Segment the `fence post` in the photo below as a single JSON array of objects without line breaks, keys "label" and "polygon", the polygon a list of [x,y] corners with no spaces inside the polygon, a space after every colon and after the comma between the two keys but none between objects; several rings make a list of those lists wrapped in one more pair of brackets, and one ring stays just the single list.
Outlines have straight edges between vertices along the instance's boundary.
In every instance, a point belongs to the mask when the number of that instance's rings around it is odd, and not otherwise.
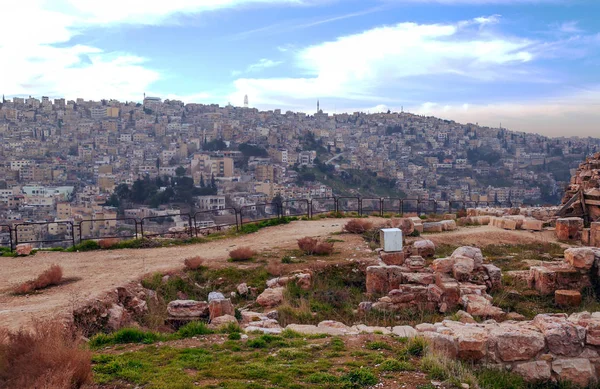
[{"label": "fence post", "polygon": [[75,241],[75,235],[74,224],[72,222],[68,222],[71,226],[72,243],[72,245],[74,248],[76,244]]},{"label": "fence post", "polygon": [[19,243],[18,242],[18,228],[19,224],[16,224],[15,227],[15,250],[16,248],[17,247]]},{"label": "fence post", "polygon": [[434,214],[438,215],[437,214],[438,208],[437,202],[434,198],[433,203],[434,201]]},{"label": "fence post", "polygon": [[358,215],[361,216],[363,215],[362,209],[363,207],[363,203],[362,205],[363,198],[360,198],[359,196],[358,201]]},{"label": "fence post", "polygon": [[15,250],[16,248],[17,247],[13,248],[13,238],[12,233],[13,231],[11,227],[9,225],[9,240],[11,252]]},{"label": "fence post", "polygon": [[240,207],[239,211],[240,219],[240,227],[243,227],[243,207],[244,206]]},{"label": "fence post", "polygon": [[144,222],[144,218],[143,217],[140,221],[140,226],[141,238],[144,239],[144,230],[143,226]]},{"label": "fence post", "polygon": [[[191,214],[188,214],[188,224],[190,229],[189,234],[190,234],[190,238],[193,238],[192,225],[192,218]],[[194,230],[195,228],[195,221],[194,223]]]}]

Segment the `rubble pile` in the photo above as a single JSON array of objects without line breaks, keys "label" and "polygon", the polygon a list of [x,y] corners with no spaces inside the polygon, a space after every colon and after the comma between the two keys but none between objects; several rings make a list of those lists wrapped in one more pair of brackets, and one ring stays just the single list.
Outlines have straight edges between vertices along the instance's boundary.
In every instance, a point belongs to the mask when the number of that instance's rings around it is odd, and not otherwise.
[{"label": "rubble pile", "polygon": [[560,217],[584,217],[591,221],[598,221],[600,218],[600,153],[596,153],[581,163],[572,178],[563,198],[562,202],[563,206],[558,213]]}]

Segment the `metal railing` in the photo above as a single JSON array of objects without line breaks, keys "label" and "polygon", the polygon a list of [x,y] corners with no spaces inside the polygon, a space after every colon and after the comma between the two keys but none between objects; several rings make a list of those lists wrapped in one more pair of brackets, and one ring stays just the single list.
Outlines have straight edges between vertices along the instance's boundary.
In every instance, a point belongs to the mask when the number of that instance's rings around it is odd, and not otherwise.
[{"label": "metal railing", "polygon": [[238,230],[245,224],[286,217],[306,217],[311,218],[316,215],[335,212],[382,216],[387,213],[402,215],[406,213],[437,213],[441,210],[451,212],[470,207],[491,206],[513,207],[513,202],[491,202],[453,201],[443,202],[443,207],[435,200],[388,198],[365,198],[347,196],[284,200],[281,204],[268,203],[197,212],[193,215],[186,213],[180,213],[140,218],[123,218],[82,220],[78,223],[67,221],[21,223],[13,225],[0,225],[0,246],[9,247],[12,252],[21,243],[61,245],[67,242],[74,246],[78,242],[114,238],[120,239],[131,238],[191,238],[234,227]]}]

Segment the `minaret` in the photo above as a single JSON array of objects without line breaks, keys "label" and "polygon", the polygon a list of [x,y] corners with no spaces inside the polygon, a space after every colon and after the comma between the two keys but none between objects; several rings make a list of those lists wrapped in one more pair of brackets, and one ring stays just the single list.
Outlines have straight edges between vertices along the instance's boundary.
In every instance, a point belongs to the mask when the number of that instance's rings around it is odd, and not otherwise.
[{"label": "minaret", "polygon": [[317,102],[317,113],[320,113],[320,103],[318,99]]},{"label": "minaret", "polygon": [[248,95],[245,95],[244,100],[244,108],[248,108],[249,106],[249,104]]}]

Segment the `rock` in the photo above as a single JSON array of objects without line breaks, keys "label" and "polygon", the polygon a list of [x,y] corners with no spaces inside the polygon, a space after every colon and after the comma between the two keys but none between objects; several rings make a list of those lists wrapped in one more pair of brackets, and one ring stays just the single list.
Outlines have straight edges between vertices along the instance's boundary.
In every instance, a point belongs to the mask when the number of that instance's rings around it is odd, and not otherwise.
[{"label": "rock", "polygon": [[539,332],[523,328],[513,325],[504,325],[491,331],[490,335],[496,345],[497,355],[505,362],[523,361],[532,359],[545,348],[545,339],[543,334]]},{"label": "rock", "polygon": [[249,323],[248,322],[248,326],[264,328],[281,328],[277,320],[271,319],[265,319],[267,320],[263,320],[253,321]]},{"label": "rock", "polygon": [[435,253],[435,244],[430,240],[420,240],[415,242],[414,241],[413,246],[417,251],[417,255],[424,257],[433,257]]},{"label": "rock", "polygon": [[526,320],[526,317],[518,313],[514,312],[510,312],[506,314],[506,320],[521,321]]},{"label": "rock", "polygon": [[275,288],[271,288],[265,289],[263,293],[258,296],[256,302],[263,307],[267,308],[271,308],[275,307],[279,305],[283,302],[283,298],[284,288],[282,287],[277,287]]},{"label": "rock", "polygon": [[425,266],[425,259],[420,256],[409,256],[405,261],[404,265],[410,269],[413,270],[419,270],[424,268]]},{"label": "rock", "polygon": [[546,338],[547,345],[550,352],[557,355],[570,356],[577,356],[582,352],[586,337],[586,332],[585,328],[568,321],[565,314],[541,314],[536,316],[532,322],[543,334]]},{"label": "rock", "polygon": [[493,289],[496,289],[501,287],[502,283],[502,274],[501,269],[492,264],[483,264],[482,266],[484,269],[490,280],[491,285]]},{"label": "rock", "polygon": [[568,359],[560,358],[562,359],[557,359],[552,362],[552,371],[557,374],[559,379],[562,381],[569,381],[582,387],[586,387],[596,379],[595,369],[588,359],[582,358],[574,358]]},{"label": "rock", "polygon": [[168,303],[167,307],[167,311],[170,316],[175,317],[195,318],[209,315],[209,305],[206,301],[184,300],[175,300]]},{"label": "rock", "polygon": [[234,316],[230,315],[224,315],[215,318],[210,321],[209,327],[213,329],[217,329],[231,323],[234,324],[238,324],[237,320]]},{"label": "rock", "polygon": [[532,362],[521,363],[514,366],[513,372],[521,376],[528,382],[545,382],[551,380],[551,368],[549,363],[545,361],[534,361]]},{"label": "rock", "polygon": [[468,313],[474,316],[483,317],[498,318],[503,317],[504,313],[500,308],[493,306],[491,302],[484,297],[480,295],[474,294],[468,294],[461,297],[461,301],[463,305]]},{"label": "rock", "polygon": [[452,272],[455,279],[459,281],[468,281],[469,278],[474,269],[474,260],[471,258],[463,256],[457,256],[453,256],[454,260],[454,263],[452,268]]},{"label": "rock", "polygon": [[230,299],[229,298],[225,299],[214,299],[209,302],[209,312],[211,321],[216,318],[226,315],[235,315],[235,311]]},{"label": "rock", "polygon": [[208,300],[209,304],[212,300],[221,300],[225,298],[223,294],[219,292],[213,291],[214,292],[210,292],[208,296]]},{"label": "rock", "polygon": [[458,350],[458,357],[463,360],[467,360],[478,361],[484,358],[487,354],[487,345],[489,334],[484,330],[477,327],[463,327],[454,329]]},{"label": "rock", "polygon": [[454,220],[445,220],[441,221],[443,231],[452,231],[456,230],[457,226],[456,221]]},{"label": "rock", "polygon": [[582,299],[581,293],[579,291],[569,290],[555,290],[555,302],[558,306],[565,307],[577,307],[581,305]]},{"label": "rock", "polygon": [[266,313],[267,318],[275,320],[278,320],[279,318],[279,314],[277,310],[273,310]]},{"label": "rock", "polygon": [[402,282],[405,284],[415,284],[428,285],[434,283],[434,275],[431,273],[402,273]]},{"label": "rock", "polygon": [[283,329],[281,328],[267,328],[251,326],[248,326],[243,330],[247,333],[259,332],[265,334],[270,334],[277,335],[282,333]]},{"label": "rock", "polygon": [[242,283],[237,286],[237,290],[240,295],[243,296],[247,295],[249,293],[249,289],[246,283]]},{"label": "rock", "polygon": [[537,231],[542,231],[543,229],[543,222],[540,220],[535,219],[531,218],[526,218],[523,222],[522,226],[520,227],[524,230]]},{"label": "rock", "polygon": [[431,349],[438,353],[446,356],[450,358],[456,358],[458,354],[458,346],[453,336],[436,332],[427,331],[420,334],[426,339],[427,339],[430,345]]},{"label": "rock", "polygon": [[356,329],[361,333],[365,333],[370,334],[379,333],[385,335],[389,335],[392,333],[390,329],[386,327],[368,326],[367,326],[363,324],[358,324],[357,326],[356,324]]},{"label": "rock", "polygon": [[242,324],[246,324],[257,321],[268,320],[267,316],[261,313],[250,311],[241,310],[240,313],[242,317],[242,321],[241,319]]},{"label": "rock", "polygon": [[127,312],[124,307],[118,304],[113,304],[108,310],[108,316],[107,327],[112,330],[116,331],[122,328],[128,324],[130,320],[129,314]]},{"label": "rock", "polygon": [[461,323],[476,323],[476,322],[473,317],[468,313],[462,310],[460,310],[456,312],[456,315]]},{"label": "rock", "polygon": [[474,267],[476,269],[481,267],[483,263],[484,258],[482,253],[480,249],[475,247],[463,246],[458,248],[452,253],[451,257],[465,257],[473,259]]},{"label": "rock", "polygon": [[385,294],[394,289],[398,288],[402,281],[402,274],[403,268],[399,266],[369,266],[366,270],[366,288],[368,294]]},{"label": "rock", "polygon": [[564,255],[565,261],[577,269],[590,270],[594,263],[595,258],[594,251],[589,248],[570,248],[564,251]]},{"label": "rock", "polygon": [[364,302],[360,302],[358,308],[359,312],[364,313],[371,311],[373,304],[374,303],[366,301]]},{"label": "rock", "polygon": [[431,267],[435,272],[446,273],[451,273],[454,263],[454,258],[450,257],[446,257],[448,258],[441,258],[435,259],[431,265]]},{"label": "rock", "polygon": [[439,222],[425,222],[427,223],[423,223],[423,232],[431,232],[429,233],[436,232],[442,232],[443,230],[443,225]]},{"label": "rock", "polygon": [[403,338],[411,338],[415,337],[419,334],[418,333],[413,327],[407,326],[396,326],[392,328],[392,333],[397,336]]},{"label": "rock", "polygon": [[407,218],[403,218],[398,220],[397,225],[398,223],[398,228],[402,230],[402,232],[403,236],[407,236],[411,235],[414,231],[415,229],[415,224],[411,219]]},{"label": "rock", "polygon": [[382,261],[387,265],[401,265],[404,263],[405,259],[405,254],[402,252],[398,252],[388,253],[380,250],[379,255]]},{"label": "rock", "polygon": [[582,218],[574,217],[569,218],[560,218],[556,220],[556,228],[555,228],[557,239],[565,241],[572,240],[580,240],[581,238],[582,231],[584,227],[584,222]]},{"label": "rock", "polygon": [[302,334],[309,335],[322,335],[322,334],[334,336],[341,336],[353,334],[358,334],[357,330],[344,325],[345,324],[330,321],[322,322],[317,326],[312,325],[308,325],[290,324],[285,328]]},{"label": "rock", "polygon": [[415,330],[416,330],[419,332],[436,332],[436,326],[430,323],[420,323],[415,326]]},{"label": "rock", "polygon": [[31,244],[27,243],[21,243],[23,244],[18,244],[16,247],[16,254],[20,256],[25,256],[30,255],[33,249],[33,247]]}]

